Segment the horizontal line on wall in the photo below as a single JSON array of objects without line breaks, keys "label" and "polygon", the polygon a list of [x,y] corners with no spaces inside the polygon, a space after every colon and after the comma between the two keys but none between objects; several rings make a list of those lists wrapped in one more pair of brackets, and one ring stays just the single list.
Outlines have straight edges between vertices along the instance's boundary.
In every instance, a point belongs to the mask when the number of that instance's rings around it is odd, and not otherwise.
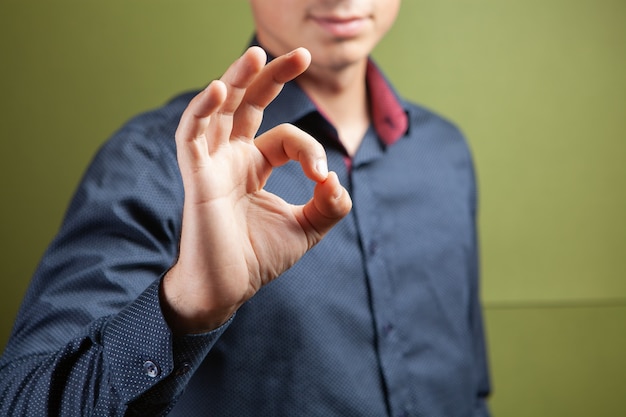
[{"label": "horizontal line on wall", "polygon": [[557,308],[597,308],[620,307],[626,307],[626,298],[607,298],[605,299],[590,299],[568,300],[530,300],[508,301],[499,301],[483,302],[483,308],[491,310],[506,309]]}]

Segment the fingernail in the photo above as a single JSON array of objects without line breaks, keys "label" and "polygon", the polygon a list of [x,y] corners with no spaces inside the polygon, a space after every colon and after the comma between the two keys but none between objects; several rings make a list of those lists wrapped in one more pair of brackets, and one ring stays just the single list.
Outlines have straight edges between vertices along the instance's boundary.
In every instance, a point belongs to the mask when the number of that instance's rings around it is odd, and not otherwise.
[{"label": "fingernail", "polygon": [[315,165],[316,171],[322,175],[325,179],[328,175],[328,169],[326,160],[322,159],[318,160]]},{"label": "fingernail", "polygon": [[335,190],[333,194],[333,198],[336,200],[339,200],[341,197],[343,193],[343,187],[339,186],[338,186],[336,190]]}]

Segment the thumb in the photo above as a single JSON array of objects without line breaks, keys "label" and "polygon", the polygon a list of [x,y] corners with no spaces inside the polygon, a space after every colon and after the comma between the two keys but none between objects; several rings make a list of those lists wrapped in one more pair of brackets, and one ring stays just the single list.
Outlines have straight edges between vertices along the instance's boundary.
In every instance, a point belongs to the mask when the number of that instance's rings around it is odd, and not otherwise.
[{"label": "thumb", "polygon": [[327,177],[323,182],[318,182],[315,188],[313,198],[303,206],[300,206],[302,219],[301,224],[308,239],[309,249],[319,242],[333,226],[337,224],[340,220],[348,214],[352,206],[352,201],[347,191],[340,183],[335,172],[330,172]]}]

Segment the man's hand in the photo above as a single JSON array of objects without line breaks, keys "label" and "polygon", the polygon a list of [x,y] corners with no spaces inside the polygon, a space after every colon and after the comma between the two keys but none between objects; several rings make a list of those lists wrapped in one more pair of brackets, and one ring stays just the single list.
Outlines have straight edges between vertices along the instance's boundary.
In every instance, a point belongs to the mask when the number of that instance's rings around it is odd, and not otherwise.
[{"label": "man's hand", "polygon": [[[232,64],[220,80],[214,81],[192,100],[183,114],[176,133],[178,161],[184,184],[185,196],[179,258],[163,280],[161,298],[166,319],[176,333],[197,333],[214,329],[226,321],[239,307],[262,287],[295,263],[350,211],[352,201],[334,173],[328,173],[324,148],[313,138],[292,125],[280,125],[255,139],[265,107],[277,96],[284,84],[305,71],[312,60],[307,50],[300,48],[265,65],[266,55],[262,49],[254,46]],[[262,189],[273,168],[290,160],[299,161],[305,174],[317,183],[311,200],[303,206],[295,206]]]}]

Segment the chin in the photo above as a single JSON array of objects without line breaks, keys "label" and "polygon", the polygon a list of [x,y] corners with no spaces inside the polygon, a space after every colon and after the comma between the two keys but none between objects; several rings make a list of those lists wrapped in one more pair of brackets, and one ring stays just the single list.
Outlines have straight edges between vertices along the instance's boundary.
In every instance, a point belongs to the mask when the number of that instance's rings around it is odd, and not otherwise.
[{"label": "chin", "polygon": [[315,51],[311,51],[312,55],[312,63],[315,65],[331,68],[338,70],[352,66],[361,62],[369,56],[371,49],[365,48],[361,46],[357,47],[345,44],[340,45],[336,45],[331,48],[321,48],[322,53],[315,54]]}]

